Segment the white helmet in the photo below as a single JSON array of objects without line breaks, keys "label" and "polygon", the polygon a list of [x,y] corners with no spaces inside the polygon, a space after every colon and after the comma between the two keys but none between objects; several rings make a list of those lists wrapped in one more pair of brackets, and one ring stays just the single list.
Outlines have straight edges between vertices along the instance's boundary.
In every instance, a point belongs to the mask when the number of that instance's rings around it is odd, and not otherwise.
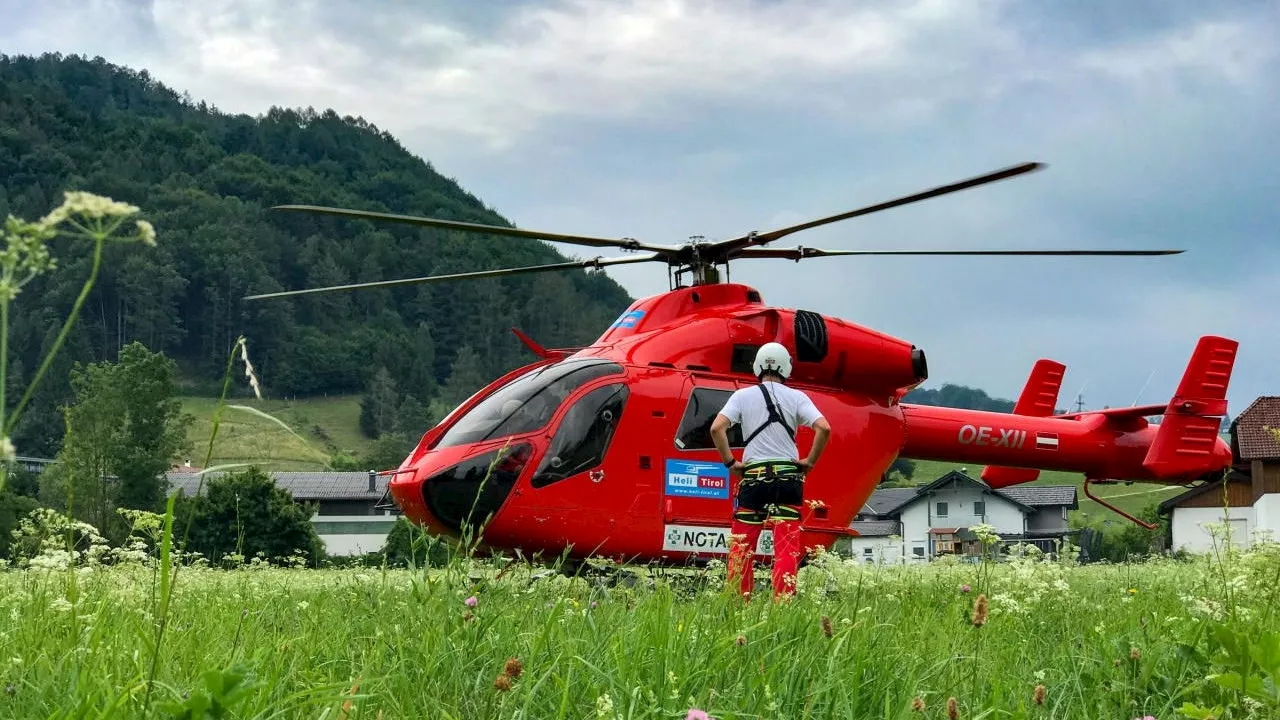
[{"label": "white helmet", "polygon": [[758,379],[766,371],[776,372],[785,380],[791,375],[791,359],[788,352],[782,344],[775,342],[770,342],[761,346],[757,352],[753,367],[754,372]]}]

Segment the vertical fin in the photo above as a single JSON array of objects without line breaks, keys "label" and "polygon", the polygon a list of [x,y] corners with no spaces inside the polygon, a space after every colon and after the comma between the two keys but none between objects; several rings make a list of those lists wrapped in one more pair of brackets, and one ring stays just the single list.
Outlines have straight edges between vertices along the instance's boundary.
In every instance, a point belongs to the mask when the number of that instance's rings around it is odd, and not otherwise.
[{"label": "vertical fin", "polygon": [[1158,477],[1183,476],[1213,471],[1217,464],[1214,455],[1218,450],[1221,420],[1227,409],[1226,396],[1238,349],[1238,342],[1220,336],[1202,336],[1197,344],[1175,394],[1170,400],[1143,464]]},{"label": "vertical fin", "polygon": [[[1049,417],[1054,413],[1065,372],[1065,365],[1049,359],[1040,359],[1035,364],[1013,410],[1013,414],[1034,417]],[[1034,481],[1039,477],[1039,469],[998,466],[986,466],[981,475],[982,480],[992,487],[997,488]]]},{"label": "vertical fin", "polygon": [[524,345],[528,348],[537,356],[544,359],[565,357],[565,353],[560,351],[549,351],[517,328],[511,327],[512,331]]}]

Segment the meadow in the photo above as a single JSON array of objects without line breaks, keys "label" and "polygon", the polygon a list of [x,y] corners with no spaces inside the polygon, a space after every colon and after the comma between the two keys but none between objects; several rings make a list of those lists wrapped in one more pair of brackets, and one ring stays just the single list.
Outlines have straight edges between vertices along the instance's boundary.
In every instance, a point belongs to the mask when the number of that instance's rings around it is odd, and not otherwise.
[{"label": "meadow", "polygon": [[1276,611],[1280,547],[1271,543],[1192,560],[1158,559],[1138,564],[1085,566],[1033,554],[977,564],[940,561],[925,566],[875,567],[820,554],[800,572],[798,596],[783,604],[761,596],[744,603],[723,593],[723,566],[675,573],[637,570],[634,584],[567,577],[506,559],[457,557],[444,567],[415,569],[274,567],[255,560],[223,569],[171,552],[153,520],[138,535],[160,540],[159,558],[139,541],[124,551],[81,541],[79,551],[66,552],[66,526],[51,518],[22,529],[33,558],[0,574],[0,615],[9,618],[0,634],[0,716],[8,718],[120,717],[349,718],[1074,718],[1275,718],[1279,713],[1280,641]]}]

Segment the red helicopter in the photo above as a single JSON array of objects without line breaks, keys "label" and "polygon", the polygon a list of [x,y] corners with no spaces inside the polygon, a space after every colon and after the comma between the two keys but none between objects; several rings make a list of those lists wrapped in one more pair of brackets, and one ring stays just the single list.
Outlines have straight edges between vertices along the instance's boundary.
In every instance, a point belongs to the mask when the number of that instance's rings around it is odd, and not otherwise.
[{"label": "red helicopter", "polygon": [[[901,403],[902,397],[929,377],[924,351],[904,340],[819,312],[771,307],[754,288],[719,279],[730,260],[757,258],[803,259],[850,255],[1152,256],[1182,253],[1178,250],[830,250],[764,247],[796,232],[1039,170],[1042,163],[1024,164],[863,208],[767,232],[754,232],[722,241],[669,246],[356,210],[300,205],[281,206],[276,209],[627,250],[641,255],[278,292],[245,298],[253,300],[315,293],[646,262],[668,264],[670,291],[635,301],[587,348],[548,349],[512,328],[537,359],[489,383],[424,434],[415,450],[392,472],[387,490],[405,515],[434,534],[456,537],[484,528],[476,547],[577,560],[602,557],[621,563],[684,564],[726,554],[736,480],[721,462],[710,439],[710,424],[733,390],[756,383],[751,360],[765,342],[781,342],[794,358],[791,385],[807,392],[834,428],[822,460],[807,477],[802,535],[805,548],[830,547],[839,537],[856,535],[850,523],[897,457],[987,464],[981,478],[995,488],[1033,481],[1041,469],[1083,472],[1088,497],[1090,483],[1126,481],[1184,484],[1219,473],[1232,463],[1232,451],[1218,435],[1238,343],[1222,337],[1201,337],[1173,399],[1165,404],[1053,415],[1065,366],[1050,360],[1037,361],[1011,415]],[[802,427],[796,440],[803,458],[813,433]],[[767,530],[757,548],[758,558],[772,554]],[[743,436],[736,426],[729,436],[739,458]],[[1159,425],[1145,418],[1163,414]]]}]

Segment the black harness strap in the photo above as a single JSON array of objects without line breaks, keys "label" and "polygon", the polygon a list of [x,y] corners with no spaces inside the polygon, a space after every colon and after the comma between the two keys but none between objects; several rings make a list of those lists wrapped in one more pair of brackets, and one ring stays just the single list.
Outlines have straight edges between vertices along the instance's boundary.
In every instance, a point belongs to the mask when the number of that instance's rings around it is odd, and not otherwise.
[{"label": "black harness strap", "polygon": [[745,439],[744,446],[748,444],[766,428],[772,423],[776,422],[782,425],[787,431],[789,436],[794,440],[796,433],[786,422],[776,407],[770,394],[763,383],[758,385],[764,397],[768,413],[768,419]]}]

